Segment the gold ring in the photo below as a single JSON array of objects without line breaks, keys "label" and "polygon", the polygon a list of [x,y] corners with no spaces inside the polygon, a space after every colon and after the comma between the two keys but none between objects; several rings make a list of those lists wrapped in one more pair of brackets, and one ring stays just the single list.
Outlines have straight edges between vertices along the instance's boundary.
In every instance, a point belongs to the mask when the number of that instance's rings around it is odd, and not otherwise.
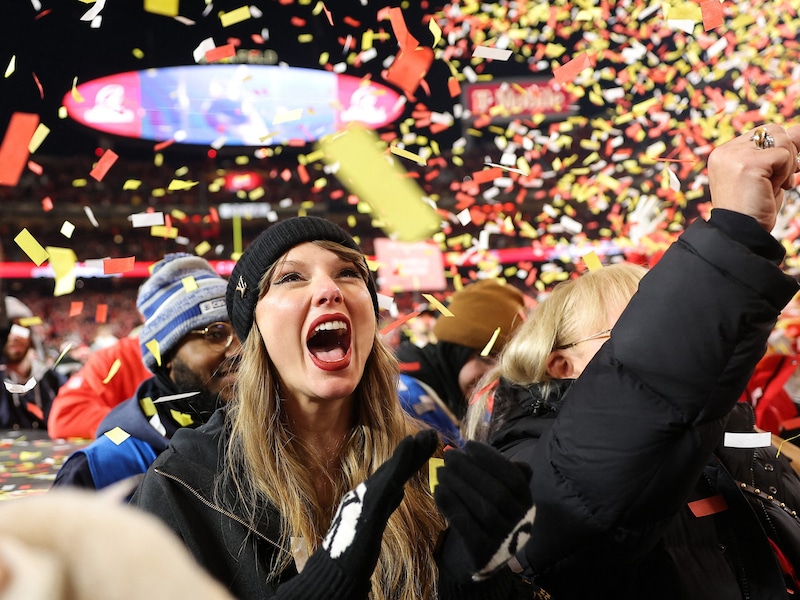
[{"label": "gold ring", "polygon": [[767,131],[766,127],[763,126],[756,129],[750,139],[754,142],[756,148],[760,150],[775,147],[775,140]]}]

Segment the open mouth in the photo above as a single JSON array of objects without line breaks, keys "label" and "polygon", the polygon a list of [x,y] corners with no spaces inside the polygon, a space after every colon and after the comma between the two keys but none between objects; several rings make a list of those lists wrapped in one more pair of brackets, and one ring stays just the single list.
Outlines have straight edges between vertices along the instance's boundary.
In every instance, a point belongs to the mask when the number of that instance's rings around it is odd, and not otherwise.
[{"label": "open mouth", "polygon": [[335,363],[344,359],[349,352],[351,341],[351,334],[347,323],[342,320],[334,320],[317,324],[311,333],[306,342],[309,351],[317,361],[324,363]]}]

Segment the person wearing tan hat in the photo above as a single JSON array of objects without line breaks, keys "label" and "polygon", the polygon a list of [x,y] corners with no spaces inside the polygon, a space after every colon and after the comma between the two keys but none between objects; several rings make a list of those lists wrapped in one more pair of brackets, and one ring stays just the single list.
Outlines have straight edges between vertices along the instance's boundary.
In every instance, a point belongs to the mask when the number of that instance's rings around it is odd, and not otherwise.
[{"label": "person wearing tan hat", "polygon": [[462,443],[457,426],[466,413],[467,402],[476,384],[495,362],[495,358],[511,335],[524,319],[524,295],[513,286],[494,279],[486,279],[466,286],[452,295],[448,308],[452,316],[440,315],[432,329],[437,341],[420,348],[409,342],[402,343],[396,352],[402,371],[399,383],[399,395],[404,410],[437,429],[444,441],[457,445]]}]

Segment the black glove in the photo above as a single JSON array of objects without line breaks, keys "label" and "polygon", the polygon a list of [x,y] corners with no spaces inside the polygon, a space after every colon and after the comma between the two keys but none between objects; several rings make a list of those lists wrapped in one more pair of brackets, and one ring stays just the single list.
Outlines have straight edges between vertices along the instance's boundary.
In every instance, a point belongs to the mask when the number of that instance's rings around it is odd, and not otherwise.
[{"label": "black glove", "polygon": [[462,450],[448,450],[444,456],[444,466],[438,470],[438,483],[434,496],[438,507],[449,523],[439,557],[439,568],[458,583],[486,580],[506,564],[508,560],[522,548],[530,537],[535,511],[529,486],[532,472],[528,465],[511,461],[486,444],[469,441]]},{"label": "black glove", "polygon": [[404,498],[404,485],[428,460],[439,444],[436,430],[427,429],[413,436],[409,436],[402,440],[391,457],[375,473],[344,496],[321,546],[309,560],[301,574],[279,588],[277,597],[284,599],[347,599],[366,598],[370,590],[370,579],[378,560],[383,535],[388,519]]}]

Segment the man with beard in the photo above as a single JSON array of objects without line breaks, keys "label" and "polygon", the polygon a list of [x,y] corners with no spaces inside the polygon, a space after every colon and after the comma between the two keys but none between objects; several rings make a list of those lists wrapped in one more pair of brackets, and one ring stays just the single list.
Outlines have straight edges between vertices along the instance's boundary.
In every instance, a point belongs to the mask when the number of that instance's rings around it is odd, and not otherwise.
[{"label": "man with beard", "polygon": [[156,457],[167,447],[169,439],[180,427],[196,427],[205,422],[220,404],[229,398],[236,369],[235,355],[239,345],[228,318],[225,302],[227,282],[216,274],[208,262],[197,256],[179,253],[168,255],[154,267],[151,276],[141,287],[137,299],[137,307],[145,319],[139,338],[144,363],[154,375],[140,384],[134,396],[114,408],[103,420],[97,430],[97,438],[92,444],[70,456],[57,475],[53,486],[68,485],[100,489],[126,478],[144,473]]}]

